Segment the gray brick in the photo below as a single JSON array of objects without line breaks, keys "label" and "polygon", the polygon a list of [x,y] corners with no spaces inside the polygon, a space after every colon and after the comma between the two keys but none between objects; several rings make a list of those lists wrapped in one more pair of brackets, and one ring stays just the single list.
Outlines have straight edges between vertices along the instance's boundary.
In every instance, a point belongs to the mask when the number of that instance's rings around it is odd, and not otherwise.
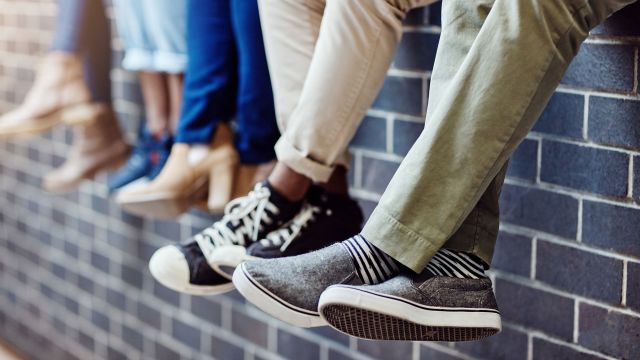
[{"label": "gray brick", "polygon": [[110,330],[110,321],[108,317],[108,316],[103,313],[96,310],[91,311],[91,322],[99,328],[107,332],[111,331]]},{"label": "gray brick", "polygon": [[548,292],[532,288],[521,284],[517,284],[506,280],[498,279],[495,284],[496,294],[503,320],[515,323],[530,328],[538,330],[558,338],[569,340],[573,338],[574,304],[573,299],[556,295]]},{"label": "gray brick", "polygon": [[181,358],[179,353],[172,349],[164,345],[159,342],[155,342],[155,355],[154,359],[159,360],[174,360],[179,359]]},{"label": "gray brick", "polygon": [[328,360],[354,360],[355,358],[355,354],[352,355],[345,351],[346,352],[341,352],[335,349],[329,348]]},{"label": "gray brick", "polygon": [[491,265],[492,268],[498,269],[526,277],[530,276],[531,260],[531,256],[532,240],[527,237],[504,232],[500,232],[498,237]]},{"label": "gray brick", "polygon": [[461,360],[465,358],[446,353],[438,350],[438,349],[422,345],[420,348],[420,360]]},{"label": "gray brick", "polygon": [[137,307],[137,315],[140,320],[150,326],[156,328],[160,328],[161,324],[162,315],[159,311],[147,305],[143,302],[138,302]]},{"label": "gray brick", "polygon": [[320,358],[320,348],[318,344],[285,331],[278,329],[278,352],[283,358],[294,360],[314,360]]},{"label": "gray brick", "polygon": [[182,321],[173,318],[172,325],[172,333],[174,338],[195,350],[200,350],[200,330]]},{"label": "gray brick", "polygon": [[153,294],[158,298],[170,304],[178,306],[180,302],[180,294],[176,292],[165,287],[158,282],[154,282],[153,289]]},{"label": "gray brick", "polygon": [[327,326],[312,328],[308,329],[308,331],[321,336],[327,339],[334,341],[348,347],[349,341],[349,336],[346,335],[332,328]]},{"label": "gray brick", "polygon": [[126,298],[124,294],[120,292],[113,289],[107,289],[107,295],[106,299],[109,304],[121,310],[125,311],[126,309]]},{"label": "gray brick", "polygon": [[354,146],[371,150],[384,151],[386,150],[386,119],[372,116],[366,116],[363,120],[356,133],[351,143],[352,146]]},{"label": "gray brick", "polygon": [[244,359],[244,351],[242,347],[237,346],[214,335],[211,338],[211,355],[218,359]]},{"label": "gray brick", "polygon": [[626,197],[628,180],[629,156],[622,153],[571,144],[544,140],[542,144],[541,177],[541,181],[575,189],[608,196],[621,197]]},{"label": "gray brick", "polygon": [[633,176],[634,180],[633,189],[633,197],[636,202],[640,202],[640,156],[635,156],[633,160],[634,162],[634,172]]},{"label": "gray brick", "polygon": [[578,211],[578,201],[572,197],[551,192],[539,189],[506,184],[503,188],[501,198],[501,213],[502,221],[526,227],[569,238],[575,238],[577,233]]},{"label": "gray brick", "polygon": [[412,352],[412,344],[408,342],[374,341],[366,340],[358,340],[357,345],[358,350],[376,359],[410,359]]},{"label": "gray brick", "polygon": [[509,163],[507,177],[516,178],[532,182],[536,182],[538,158],[538,147],[539,143],[537,140],[525,139],[515,151],[512,156]]},{"label": "gray brick", "polygon": [[640,242],[638,242],[638,234],[640,234],[640,210],[590,201],[584,201],[583,208],[583,242],[593,246],[621,253],[640,257]]},{"label": "gray brick", "polygon": [[634,82],[632,76],[634,72],[634,45],[602,44],[583,44],[579,53],[571,64],[562,82],[562,83],[576,87],[626,93],[632,91]]},{"label": "gray brick", "polygon": [[640,263],[634,262],[629,262],[627,270],[627,306],[631,308],[640,313]]},{"label": "gray brick", "polygon": [[121,270],[122,279],[128,284],[135,287],[140,288],[142,287],[143,280],[143,276],[142,271],[140,268],[127,265],[123,263]]},{"label": "gray brick", "polygon": [[398,163],[390,161],[370,158],[368,157],[363,157],[362,164],[362,188],[377,193],[382,194],[386,188],[389,182],[395,173],[399,165]]},{"label": "gray brick", "polygon": [[143,351],[144,347],[144,338],[142,332],[135,328],[131,327],[127,325],[122,325],[122,340],[137,350]]},{"label": "gray brick", "polygon": [[153,226],[153,231],[157,234],[161,236],[171,240],[175,242],[183,240],[181,238],[180,224],[174,221],[154,221]]},{"label": "gray brick", "polygon": [[423,99],[423,80],[419,78],[410,78],[394,76],[388,76],[385,81],[379,95],[373,104],[373,108],[383,110],[418,116],[424,116],[422,107]]},{"label": "gray brick", "polygon": [[579,320],[579,326],[580,334],[578,343],[585,347],[614,357],[626,359],[636,359],[640,358],[640,348],[638,345],[640,338],[640,317],[626,315],[615,311],[611,311],[598,307],[582,303],[579,308],[580,317]]},{"label": "gray brick", "polygon": [[557,288],[590,298],[607,302],[615,305],[620,304],[622,287],[622,261],[590,253],[584,251],[539,240],[537,246],[537,255],[536,278]]},{"label": "gray brick", "polygon": [[417,122],[399,120],[395,119],[393,126],[393,153],[403,156],[406,155],[425,128],[425,124]]},{"label": "gray brick", "polygon": [[533,131],[573,138],[581,139],[583,136],[584,110],[585,97],[580,95],[556,92],[551,98],[542,114],[533,128]]},{"label": "gray brick", "polygon": [[583,352],[575,350],[566,346],[560,345],[538,338],[534,338],[533,345],[533,360],[546,360],[550,359],[561,360],[599,360],[604,358],[596,356]]},{"label": "gray brick", "polygon": [[200,319],[217,325],[221,325],[221,309],[220,304],[204,297],[190,296],[191,304],[191,312],[195,315]]},{"label": "gray brick", "polygon": [[503,328],[502,332],[494,336],[480,341],[455,344],[457,348],[465,353],[483,358],[497,360],[501,359],[508,360],[517,360],[519,359],[526,360],[527,354],[528,339],[526,334],[512,330],[507,328]]},{"label": "gray brick", "polygon": [[117,349],[111,346],[108,347],[107,358],[109,360],[128,360],[128,358],[124,353]]},{"label": "gray brick", "polygon": [[109,258],[108,258],[102,254],[95,251],[91,251],[91,265],[97,269],[102,271],[106,273],[110,273],[110,271],[109,266],[110,262]]},{"label": "gray brick", "polygon": [[433,69],[434,62],[440,35],[416,31],[404,32],[404,34],[395,58],[394,67],[407,70],[430,71]]},{"label": "gray brick", "polygon": [[231,328],[232,332],[255,344],[267,348],[268,325],[263,322],[234,309],[232,312],[232,324]]},{"label": "gray brick", "polygon": [[588,138],[595,142],[613,146],[634,149],[640,149],[640,128],[637,121],[640,117],[640,101],[635,101],[611,98],[593,96],[590,98],[589,111],[589,115]]}]

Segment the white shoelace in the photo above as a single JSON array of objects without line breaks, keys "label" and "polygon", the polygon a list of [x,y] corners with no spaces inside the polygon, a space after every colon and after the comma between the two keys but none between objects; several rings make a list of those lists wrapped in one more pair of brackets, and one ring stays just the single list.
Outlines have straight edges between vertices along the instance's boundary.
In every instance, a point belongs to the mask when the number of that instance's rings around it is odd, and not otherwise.
[{"label": "white shoelace", "polygon": [[[306,203],[299,213],[285,226],[268,234],[265,238],[261,240],[261,244],[265,246],[273,245],[274,246],[280,246],[280,251],[285,251],[290,244],[296,239],[298,238],[303,229],[316,219],[317,215],[323,210],[319,207]],[[327,215],[331,215],[331,210],[327,210]]]},{"label": "white shoelace", "polygon": [[[247,196],[238,198],[230,202],[225,208],[225,214],[222,219],[216,222],[211,226],[205,229],[194,237],[204,254],[209,254],[217,247],[227,245],[240,245],[245,246],[250,241],[257,241],[261,230],[265,224],[269,225],[273,221],[269,214],[277,215],[279,210],[269,199],[271,194],[268,188],[259,183]],[[228,227],[228,223],[235,227],[235,231]]]}]

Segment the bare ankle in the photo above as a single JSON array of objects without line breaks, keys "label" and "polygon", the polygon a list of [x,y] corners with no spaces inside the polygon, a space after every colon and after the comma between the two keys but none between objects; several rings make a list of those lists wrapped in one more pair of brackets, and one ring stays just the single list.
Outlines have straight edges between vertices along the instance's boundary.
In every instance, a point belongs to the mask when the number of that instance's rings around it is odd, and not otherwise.
[{"label": "bare ankle", "polygon": [[337,166],[334,170],[329,180],[325,183],[319,183],[318,185],[325,189],[329,193],[344,195],[348,195],[348,188],[347,169],[342,166]]},{"label": "bare ankle", "polygon": [[268,182],[274,189],[288,200],[293,202],[302,200],[312,184],[312,180],[303,175],[296,172],[283,163],[278,162],[268,178]]}]

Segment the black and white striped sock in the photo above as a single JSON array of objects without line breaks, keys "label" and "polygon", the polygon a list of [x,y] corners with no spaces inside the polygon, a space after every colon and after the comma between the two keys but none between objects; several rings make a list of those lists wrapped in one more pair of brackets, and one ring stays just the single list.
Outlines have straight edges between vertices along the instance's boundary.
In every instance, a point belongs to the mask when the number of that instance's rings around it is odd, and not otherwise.
[{"label": "black and white striped sock", "polygon": [[370,243],[361,235],[357,235],[342,242],[352,258],[356,267],[357,274],[363,283],[371,285],[383,282],[393,277],[399,273],[399,268],[394,259],[380,250]]},{"label": "black and white striped sock", "polygon": [[484,273],[484,264],[481,260],[471,256],[463,252],[446,249],[440,249],[434,256],[428,264],[425,270],[436,276],[444,276],[474,279],[478,279],[486,277]]}]

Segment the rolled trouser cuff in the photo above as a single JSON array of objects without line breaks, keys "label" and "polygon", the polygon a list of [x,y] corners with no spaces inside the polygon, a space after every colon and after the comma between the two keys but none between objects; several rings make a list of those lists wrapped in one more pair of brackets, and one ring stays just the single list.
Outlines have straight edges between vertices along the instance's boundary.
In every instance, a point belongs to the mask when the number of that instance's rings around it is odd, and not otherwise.
[{"label": "rolled trouser cuff", "polygon": [[474,226],[465,223],[454,235],[447,239],[447,235],[434,229],[424,228],[420,230],[426,234],[432,234],[427,237],[419,234],[406,226],[387,212],[379,205],[373,212],[361,232],[365,239],[396,260],[417,273],[421,272],[438,250],[442,248],[464,252],[475,255],[487,264],[491,264],[497,234],[489,231],[479,224]]},{"label": "rolled trouser cuff", "polygon": [[[401,223],[388,213],[379,205],[373,212],[361,232],[365,239],[390,256],[405,266],[418,273],[422,272],[430,260],[440,248],[440,246],[409,228]],[[445,238],[446,235],[436,230],[430,231],[422,228],[422,232],[433,233],[433,238],[440,239]]]},{"label": "rolled trouser cuff", "polygon": [[330,178],[336,165],[327,165],[311,159],[309,155],[301,151],[292,145],[285,137],[281,137],[275,145],[275,150],[278,161],[283,163],[296,172],[305,176],[316,182],[327,182]]}]

